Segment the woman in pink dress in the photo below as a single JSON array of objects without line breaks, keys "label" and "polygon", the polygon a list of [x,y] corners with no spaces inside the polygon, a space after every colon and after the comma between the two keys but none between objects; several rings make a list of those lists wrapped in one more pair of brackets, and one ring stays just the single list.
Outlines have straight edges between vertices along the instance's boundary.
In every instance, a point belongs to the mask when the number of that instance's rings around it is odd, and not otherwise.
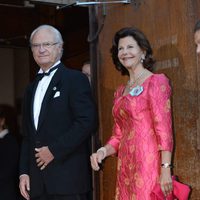
[{"label": "woman in pink dress", "polygon": [[113,45],[111,50],[113,61],[117,69],[124,75],[130,76],[127,84],[119,86],[115,93],[114,98],[113,114],[114,120],[113,132],[111,137],[108,141],[105,146],[97,150],[98,151],[90,156],[92,169],[99,171],[99,163],[108,156],[115,154],[118,156],[117,179],[115,200],[150,200],[152,191],[155,185],[159,183],[165,196],[169,195],[172,190],[171,167],[171,157],[173,146],[172,128],[170,102],[171,89],[167,77],[163,74],[154,74],[151,72],[154,63],[151,46],[143,33],[137,29],[132,27],[120,29],[116,34],[113,41]]}]

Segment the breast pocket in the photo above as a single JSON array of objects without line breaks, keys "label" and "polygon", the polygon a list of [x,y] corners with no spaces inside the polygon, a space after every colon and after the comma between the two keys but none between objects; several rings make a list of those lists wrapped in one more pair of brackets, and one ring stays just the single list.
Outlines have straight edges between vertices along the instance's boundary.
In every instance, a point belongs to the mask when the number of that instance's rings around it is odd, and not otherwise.
[{"label": "breast pocket", "polygon": [[51,114],[60,114],[64,112],[66,112],[67,107],[68,103],[67,97],[63,95],[62,94],[60,91],[56,91],[58,92],[55,92],[50,102],[50,107],[48,108],[50,112],[54,112]]}]

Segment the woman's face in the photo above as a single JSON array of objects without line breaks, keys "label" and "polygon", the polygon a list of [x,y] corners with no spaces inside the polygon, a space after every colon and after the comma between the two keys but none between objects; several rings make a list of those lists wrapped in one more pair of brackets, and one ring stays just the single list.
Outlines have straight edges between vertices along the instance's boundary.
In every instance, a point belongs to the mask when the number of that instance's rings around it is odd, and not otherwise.
[{"label": "woman's face", "polygon": [[136,68],[138,65],[142,65],[141,60],[142,56],[144,56],[144,53],[137,43],[135,39],[131,36],[127,36],[127,37],[122,38],[119,40],[118,47],[118,58],[120,62],[124,67],[128,69],[128,70],[132,68]]}]

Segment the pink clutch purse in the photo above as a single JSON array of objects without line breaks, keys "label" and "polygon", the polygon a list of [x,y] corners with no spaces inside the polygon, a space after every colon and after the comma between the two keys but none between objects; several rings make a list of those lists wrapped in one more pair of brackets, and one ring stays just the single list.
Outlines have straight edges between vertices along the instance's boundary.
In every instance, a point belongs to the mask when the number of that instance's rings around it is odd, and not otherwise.
[{"label": "pink clutch purse", "polygon": [[172,194],[171,194],[166,197],[164,195],[161,189],[159,184],[156,185],[153,190],[151,194],[151,200],[188,200],[189,195],[190,191],[190,187],[188,185],[178,182],[174,176],[172,176],[173,184],[173,190]]}]

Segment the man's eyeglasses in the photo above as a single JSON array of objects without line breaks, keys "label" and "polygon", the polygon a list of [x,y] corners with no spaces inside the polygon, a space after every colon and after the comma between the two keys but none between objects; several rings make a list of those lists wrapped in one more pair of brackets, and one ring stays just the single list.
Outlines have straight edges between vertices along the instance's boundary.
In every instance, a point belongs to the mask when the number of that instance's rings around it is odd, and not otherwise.
[{"label": "man's eyeglasses", "polygon": [[60,43],[57,42],[53,43],[47,42],[43,43],[39,43],[41,44],[37,43],[33,43],[30,45],[32,49],[37,49],[42,48],[42,47],[46,49],[50,48],[55,45]]}]

